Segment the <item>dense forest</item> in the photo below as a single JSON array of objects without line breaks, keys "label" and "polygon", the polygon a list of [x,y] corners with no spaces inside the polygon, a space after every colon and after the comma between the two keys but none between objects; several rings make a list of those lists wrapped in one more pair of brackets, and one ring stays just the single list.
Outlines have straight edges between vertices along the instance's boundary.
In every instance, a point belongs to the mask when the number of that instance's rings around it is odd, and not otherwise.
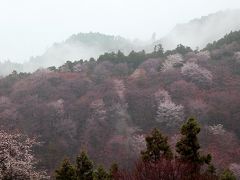
[{"label": "dense forest", "polygon": [[[142,157],[146,170],[154,164],[158,169],[157,173],[161,172],[160,167],[164,165],[170,169],[179,165],[184,169],[197,169],[191,178],[200,173],[200,168],[204,163],[210,165],[207,175],[209,179],[218,179],[217,175],[212,172],[220,173],[224,171],[226,176],[235,176],[240,177],[240,110],[240,30],[229,34],[218,41],[208,45],[202,50],[193,50],[189,47],[179,45],[173,50],[164,51],[161,44],[154,46],[152,54],[144,51],[132,51],[127,55],[120,51],[100,55],[98,59],[91,58],[87,61],[68,61],[60,67],[53,66],[45,69],[40,69],[32,73],[19,73],[15,71],[0,80],[0,121],[2,129],[0,136],[8,142],[13,142],[16,151],[21,151],[20,146],[25,150],[21,157],[30,157],[28,169],[46,169],[46,171],[33,173],[31,177],[46,178],[50,176],[55,177],[55,171],[66,157],[70,159],[64,161],[67,171],[71,173],[76,173],[75,166],[71,164],[81,151],[86,151],[88,155],[97,165],[102,165],[106,168],[112,168],[112,164],[117,163],[121,175],[128,179],[138,179],[135,172],[126,172],[134,167],[144,173],[147,179],[149,173],[154,176],[154,172],[141,171],[143,164],[137,161]],[[181,161],[187,157],[185,150],[187,134],[185,128],[189,130],[196,128],[189,136],[196,142],[195,152],[187,164]],[[151,152],[151,135],[162,138],[163,143],[156,152],[162,154],[152,163],[148,156]],[[113,174],[107,172],[101,166],[95,171],[106,175],[106,179]],[[179,154],[180,160],[173,160],[169,154]],[[83,152],[79,157],[88,161],[87,155]],[[192,118],[186,122],[189,117],[197,118],[201,128],[201,133],[198,123]],[[39,163],[32,159],[32,152]],[[56,173],[61,175],[61,167]],[[198,139],[202,149],[199,151]],[[4,148],[6,144],[2,143],[0,148]],[[1,172],[6,167],[0,166]],[[201,154],[212,154],[205,157]],[[91,169],[92,163],[88,162]],[[19,145],[18,140],[23,142]]]}]

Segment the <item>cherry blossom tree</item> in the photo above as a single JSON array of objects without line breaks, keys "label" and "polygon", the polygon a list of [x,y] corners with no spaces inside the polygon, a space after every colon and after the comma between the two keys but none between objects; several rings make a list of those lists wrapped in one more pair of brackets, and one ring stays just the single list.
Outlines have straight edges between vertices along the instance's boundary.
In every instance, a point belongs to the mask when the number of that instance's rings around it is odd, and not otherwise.
[{"label": "cherry blossom tree", "polygon": [[157,75],[158,69],[159,71],[161,59],[155,59],[151,58],[143,62],[140,66],[140,68],[141,68],[145,69],[146,73],[151,76]]},{"label": "cherry blossom tree", "polygon": [[162,66],[162,70],[163,72],[165,71],[175,69],[173,68],[181,66],[184,60],[183,61],[182,55],[178,54],[173,54],[175,55],[169,55],[165,61],[164,62]]},{"label": "cherry blossom tree", "polygon": [[64,100],[62,99],[57,99],[59,100],[49,103],[50,107],[51,106],[55,109],[57,113],[62,115],[64,112]]},{"label": "cherry blossom tree", "polygon": [[137,135],[133,135],[130,139],[130,144],[132,147],[132,149],[134,153],[138,154],[143,150],[146,148],[146,144],[144,135],[136,134]]},{"label": "cherry blossom tree", "polygon": [[240,63],[240,51],[236,52],[235,51],[233,58],[235,59],[237,63]]},{"label": "cherry blossom tree", "polygon": [[205,129],[205,133],[202,134],[206,137],[204,137],[204,142],[206,145],[205,150],[208,150],[212,155],[214,161],[213,162],[216,166],[218,168],[228,167],[230,168],[233,163],[235,164],[240,162],[240,145],[238,137],[233,132],[227,131],[222,124],[218,124],[216,125],[206,126]]},{"label": "cherry blossom tree", "polygon": [[201,52],[197,53],[197,58],[199,63],[200,62],[201,64],[201,62],[205,62],[211,59],[210,52],[208,51],[199,51]]},{"label": "cherry blossom tree", "polygon": [[229,168],[234,174],[236,176],[239,178],[240,178],[240,164],[235,163],[231,163],[233,164],[230,164]]},{"label": "cherry blossom tree", "polygon": [[157,112],[156,121],[161,123],[165,123],[167,126],[172,127],[180,125],[181,123],[184,119],[184,107],[181,105],[177,105],[173,102],[172,101],[170,96],[167,91],[163,90],[160,90],[155,93],[155,96],[158,104],[157,108]]},{"label": "cherry blossom tree", "polygon": [[191,62],[186,62],[188,63],[184,64],[181,70],[182,74],[189,80],[196,83],[196,84],[203,85],[208,85],[212,83],[213,76],[211,72],[208,70],[204,68],[199,66],[198,64]]},{"label": "cherry blossom tree", "polygon": [[33,146],[38,144],[38,143],[35,139],[31,139],[22,135],[18,133],[10,134],[2,130],[0,130],[0,140],[1,138],[0,145],[0,179],[7,179],[24,180],[28,180],[26,179],[32,180],[49,179],[49,177],[47,176],[45,171],[38,171],[36,168],[36,160],[34,157],[32,150]]},{"label": "cherry blossom tree", "polygon": [[221,124],[216,124],[218,125],[213,125],[208,127],[208,129],[210,132],[211,133],[215,135],[224,135],[226,131],[223,127],[223,125]]}]

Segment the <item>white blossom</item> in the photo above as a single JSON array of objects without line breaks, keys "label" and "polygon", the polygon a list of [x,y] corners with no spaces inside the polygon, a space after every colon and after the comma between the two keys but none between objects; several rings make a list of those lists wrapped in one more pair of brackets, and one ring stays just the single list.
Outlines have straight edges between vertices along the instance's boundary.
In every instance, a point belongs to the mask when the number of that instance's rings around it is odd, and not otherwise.
[{"label": "white blossom", "polygon": [[139,154],[140,152],[146,148],[146,143],[144,135],[133,135],[131,138],[129,144],[133,147],[131,148],[133,152],[134,151],[135,154]]},{"label": "white blossom", "polygon": [[239,52],[235,52],[234,54],[234,58],[238,64],[239,62],[240,64],[240,52],[238,51]]},{"label": "white blossom", "polygon": [[212,134],[217,135],[221,135],[225,134],[226,130],[225,132],[225,129],[224,129],[222,124],[216,124],[218,125],[209,126],[208,129]]},{"label": "white blossom", "polygon": [[208,84],[212,82],[212,77],[213,79],[212,73],[206,69],[202,67],[199,67],[196,63],[188,62],[182,67],[181,72],[182,74],[189,79],[194,82],[196,82],[202,84]]},{"label": "white blossom", "polygon": [[84,65],[80,64],[82,63],[77,63],[77,64],[73,66],[73,71],[76,72],[82,72],[84,69]]},{"label": "white blossom", "polygon": [[157,112],[156,121],[162,123],[166,123],[167,126],[178,126],[184,119],[183,120],[184,112],[184,107],[181,105],[177,105],[173,102],[172,102],[171,98],[167,92],[168,91],[162,90],[161,90],[157,92],[156,91],[155,96],[158,104],[157,108]]},{"label": "white blossom", "polygon": [[201,52],[197,53],[197,58],[199,62],[205,62],[209,60],[210,60],[211,57],[209,51],[199,51]]},{"label": "white blossom", "polygon": [[63,99],[59,99],[56,101],[54,101],[49,104],[51,106],[60,114],[63,114],[64,112],[64,100]]},{"label": "white blossom", "polygon": [[156,73],[157,73],[158,69],[160,66],[160,59],[149,59],[145,61],[140,65],[140,68],[146,69],[145,70],[148,74],[153,75]]},{"label": "white blossom", "polygon": [[38,79],[44,78],[48,76],[48,74],[51,74],[51,71],[47,69],[41,68],[39,69],[33,73],[32,72],[32,77],[35,78],[40,78]]},{"label": "white blossom", "polygon": [[183,63],[183,59],[181,55],[179,54],[175,54],[173,55],[169,55],[165,61],[164,61],[162,69],[163,72],[169,70],[174,69],[174,67],[175,67],[182,64]]},{"label": "white blossom", "polygon": [[236,176],[239,178],[240,178],[240,164],[235,163],[231,163],[233,164],[230,164],[229,168],[234,174]]},{"label": "white blossom", "polygon": [[11,102],[10,98],[9,98],[5,96],[0,96],[0,107],[4,106],[5,108],[5,106],[8,107],[11,103]]},{"label": "white blossom", "polygon": [[168,92],[164,90],[161,89],[159,90],[158,91],[154,93],[155,99],[160,103],[164,102],[171,99],[171,98]]},{"label": "white blossom", "polygon": [[97,121],[104,121],[106,117],[106,111],[105,104],[103,100],[104,99],[98,99],[94,101],[93,101],[90,106],[90,107],[92,111],[92,115],[91,119],[92,118]]},{"label": "white blossom", "polygon": [[9,134],[2,130],[0,130],[0,140],[1,138],[0,145],[0,179],[8,178],[12,177],[10,178],[18,180],[27,179],[34,180],[45,179],[49,179],[47,175],[46,177],[46,172],[42,171],[37,171],[35,167],[36,163],[36,160],[33,155],[32,151],[32,147],[38,143],[33,139],[28,138],[18,133],[13,134]]}]

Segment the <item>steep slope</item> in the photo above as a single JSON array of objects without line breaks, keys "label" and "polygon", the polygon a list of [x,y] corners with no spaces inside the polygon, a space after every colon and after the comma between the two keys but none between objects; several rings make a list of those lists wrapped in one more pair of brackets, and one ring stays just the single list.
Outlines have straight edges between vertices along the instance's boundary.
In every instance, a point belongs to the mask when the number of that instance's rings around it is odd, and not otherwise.
[{"label": "steep slope", "polygon": [[160,41],[166,49],[172,49],[176,47],[179,43],[189,46],[194,49],[197,47],[202,48],[208,43],[217,40],[223,36],[231,31],[235,31],[240,29],[240,10],[228,10],[224,11],[221,11],[214,14],[211,14],[207,16],[204,16],[198,19],[195,19],[185,24],[180,24],[175,27],[171,32],[161,39],[160,40]]}]

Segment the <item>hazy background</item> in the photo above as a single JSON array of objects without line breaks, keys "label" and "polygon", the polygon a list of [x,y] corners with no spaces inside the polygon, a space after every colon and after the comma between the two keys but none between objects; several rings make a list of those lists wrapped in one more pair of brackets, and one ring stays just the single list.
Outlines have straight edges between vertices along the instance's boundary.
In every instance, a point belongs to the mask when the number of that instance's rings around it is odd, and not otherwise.
[{"label": "hazy background", "polygon": [[8,59],[12,61],[19,62],[27,61],[30,56],[40,55],[55,42],[60,42],[67,38],[74,33],[83,32],[101,32],[106,34],[119,35],[124,37],[133,39],[138,38],[143,39],[150,39],[153,32],[156,32],[158,38],[166,34],[177,24],[187,22],[194,18],[221,10],[232,8],[240,8],[240,0],[203,0],[199,1],[187,0],[103,0],[23,0],[0,0],[0,61],[4,61]]}]

